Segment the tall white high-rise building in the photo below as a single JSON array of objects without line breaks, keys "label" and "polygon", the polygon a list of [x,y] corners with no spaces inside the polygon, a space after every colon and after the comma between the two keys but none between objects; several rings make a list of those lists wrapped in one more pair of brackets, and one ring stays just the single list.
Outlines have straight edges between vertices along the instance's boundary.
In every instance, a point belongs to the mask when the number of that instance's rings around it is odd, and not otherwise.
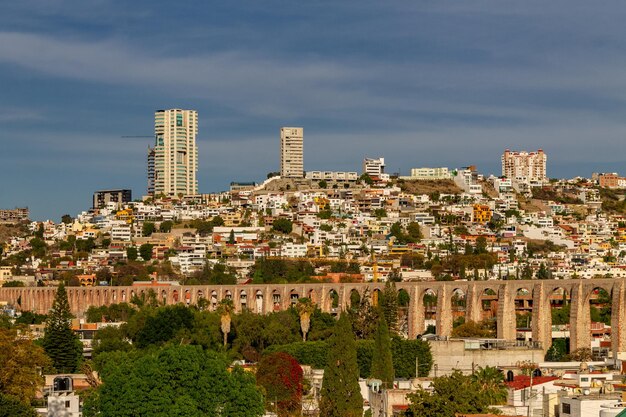
[{"label": "tall white high-rise building", "polygon": [[153,150],[154,154],[154,177],[153,182],[154,194],[158,195],[162,193],[169,196],[186,195],[193,195],[198,193],[197,173],[198,167],[198,156],[196,144],[196,139],[198,131],[198,116],[196,110],[169,109],[167,110],[156,110],[155,115],[155,145]]},{"label": "tall white high-rise building", "polygon": [[303,128],[299,127],[283,127],[280,129],[281,151],[280,176],[284,178],[303,178],[304,174],[303,161]]},{"label": "tall white high-rise building", "polygon": [[520,181],[533,181],[542,182],[546,180],[546,165],[547,157],[542,148],[535,152],[518,151],[511,151],[507,149],[501,157],[502,167],[502,175],[510,179]]}]

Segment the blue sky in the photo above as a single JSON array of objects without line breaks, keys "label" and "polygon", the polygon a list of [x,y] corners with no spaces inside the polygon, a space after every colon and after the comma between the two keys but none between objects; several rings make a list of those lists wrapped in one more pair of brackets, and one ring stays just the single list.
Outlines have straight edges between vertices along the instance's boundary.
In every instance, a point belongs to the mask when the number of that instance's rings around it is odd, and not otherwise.
[{"label": "blue sky", "polygon": [[553,177],[588,175],[595,171],[616,171],[626,175],[626,6],[622,1],[591,2],[582,0],[526,1],[318,1],[104,1],[24,0],[0,4],[0,208],[28,205],[34,219],[59,219],[63,213],[74,214],[89,207],[94,189],[129,187],[137,198],[145,192],[145,152],[152,139],[121,139],[121,135],[152,135],[155,108],[192,108],[199,111],[199,184],[201,192],[225,190],[230,181],[262,180],[269,171],[278,170],[279,126],[297,125],[305,128],[305,170],[359,170],[363,157],[385,156],[389,171],[407,173],[412,166],[477,166],[481,172],[499,174],[499,159],[503,149],[544,149],[548,155],[548,174]]}]

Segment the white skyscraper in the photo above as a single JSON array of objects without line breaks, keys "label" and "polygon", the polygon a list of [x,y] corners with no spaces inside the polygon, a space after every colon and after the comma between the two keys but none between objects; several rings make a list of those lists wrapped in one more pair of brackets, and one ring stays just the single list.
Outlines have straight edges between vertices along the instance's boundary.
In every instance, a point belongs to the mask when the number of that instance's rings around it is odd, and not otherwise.
[{"label": "white skyscraper", "polygon": [[198,194],[197,174],[198,166],[198,156],[196,144],[196,139],[198,131],[198,117],[196,110],[170,109],[168,110],[156,110],[155,115],[155,130],[154,165],[154,176],[153,183],[155,195],[163,193],[170,196]]},{"label": "white skyscraper", "polygon": [[299,127],[282,127],[280,131],[281,147],[281,158],[280,175],[284,178],[303,178],[304,174],[303,163],[303,128]]}]

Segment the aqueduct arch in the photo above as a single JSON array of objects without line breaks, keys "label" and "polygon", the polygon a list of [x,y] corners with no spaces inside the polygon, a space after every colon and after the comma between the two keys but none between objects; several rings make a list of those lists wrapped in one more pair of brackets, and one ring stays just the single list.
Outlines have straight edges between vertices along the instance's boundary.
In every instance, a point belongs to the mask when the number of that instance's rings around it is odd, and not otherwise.
[{"label": "aqueduct arch", "polygon": [[[532,340],[541,343],[545,350],[551,345],[551,296],[556,289],[561,289],[569,294],[571,306],[569,318],[570,326],[570,346],[572,350],[590,345],[590,299],[595,289],[601,288],[611,296],[611,316],[613,351],[626,351],[626,278],[617,279],[496,281],[412,282],[396,283],[396,291],[405,290],[410,299],[406,309],[409,338],[424,333],[426,312],[435,313],[436,333],[443,337],[450,336],[453,322],[453,308],[451,300],[456,290],[465,294],[465,320],[481,321],[483,317],[483,304],[481,300],[486,292],[493,294],[490,298],[497,316],[497,338],[513,341],[516,339],[516,298],[522,289],[531,297],[526,298],[531,315]],[[154,292],[160,302],[168,304],[182,303],[193,306],[203,299],[212,308],[224,298],[232,298],[237,309],[246,308],[261,314],[287,309],[300,297],[308,297],[325,312],[340,312],[350,307],[351,294],[357,293],[361,298],[383,288],[383,283],[342,284],[321,283],[313,284],[218,286],[193,286],[153,287],[149,285],[120,287],[66,287],[72,313],[81,317],[89,307],[131,301],[133,296]],[[52,305],[56,288],[52,287],[0,288],[0,300],[13,305],[22,310],[28,310],[39,313],[47,313]],[[430,307],[424,304],[424,295],[430,292],[436,296],[436,305]]]}]

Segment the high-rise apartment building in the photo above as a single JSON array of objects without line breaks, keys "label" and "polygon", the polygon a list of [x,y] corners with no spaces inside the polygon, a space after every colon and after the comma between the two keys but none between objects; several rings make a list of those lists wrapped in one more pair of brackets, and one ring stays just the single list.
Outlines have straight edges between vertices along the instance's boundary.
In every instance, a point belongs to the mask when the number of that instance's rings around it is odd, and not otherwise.
[{"label": "high-rise apartment building", "polygon": [[378,180],[382,177],[385,171],[385,161],[383,157],[379,158],[366,158],[363,160],[362,169],[363,174],[367,174],[371,177],[376,177]]},{"label": "high-rise apartment building", "polygon": [[[198,117],[196,110],[170,109],[168,110],[156,110],[155,115],[155,129],[154,164],[154,194],[164,194],[169,196],[184,195],[193,195],[198,193],[197,173],[198,167],[198,156],[196,144],[196,139],[198,131]],[[149,165],[151,157],[149,153],[148,160]]]},{"label": "high-rise apartment building", "polygon": [[547,157],[542,148],[535,152],[517,151],[514,152],[507,149],[502,156],[502,175],[510,179],[521,181],[535,181],[542,182],[546,180],[546,165]]},{"label": "high-rise apartment building", "polygon": [[154,194],[155,180],[155,152],[154,148],[150,147],[149,146],[147,156],[147,194],[151,196],[155,195]]},{"label": "high-rise apartment building", "polygon": [[303,178],[304,174],[303,161],[303,128],[299,127],[283,127],[280,129],[281,151],[280,175],[284,178]]}]

